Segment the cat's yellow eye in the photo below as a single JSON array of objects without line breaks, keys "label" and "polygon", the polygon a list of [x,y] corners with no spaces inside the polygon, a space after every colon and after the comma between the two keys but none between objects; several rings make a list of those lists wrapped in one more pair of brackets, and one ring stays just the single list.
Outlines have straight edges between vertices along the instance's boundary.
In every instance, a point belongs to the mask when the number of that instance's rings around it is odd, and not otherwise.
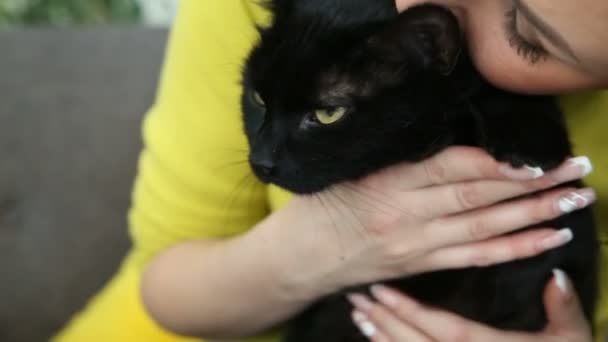
[{"label": "cat's yellow eye", "polygon": [[337,108],[325,109],[319,109],[314,112],[315,117],[318,122],[325,125],[329,125],[337,122],[344,117],[347,111],[346,107],[335,107]]},{"label": "cat's yellow eye", "polygon": [[253,91],[251,94],[251,97],[254,103],[259,106],[261,107],[265,107],[265,103],[261,96],[257,91]]}]

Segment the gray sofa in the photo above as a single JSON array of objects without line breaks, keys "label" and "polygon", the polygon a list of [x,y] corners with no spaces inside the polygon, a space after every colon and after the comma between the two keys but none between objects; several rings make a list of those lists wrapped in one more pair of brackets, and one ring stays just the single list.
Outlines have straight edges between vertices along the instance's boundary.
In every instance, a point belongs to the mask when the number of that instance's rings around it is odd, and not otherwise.
[{"label": "gray sofa", "polygon": [[46,340],[100,288],[117,267],[129,244],[126,226],[126,213],[140,145],[140,121],[153,100],[167,33],[163,30],[136,28],[97,28],[85,30],[28,30],[0,32],[0,341],[22,342]]}]

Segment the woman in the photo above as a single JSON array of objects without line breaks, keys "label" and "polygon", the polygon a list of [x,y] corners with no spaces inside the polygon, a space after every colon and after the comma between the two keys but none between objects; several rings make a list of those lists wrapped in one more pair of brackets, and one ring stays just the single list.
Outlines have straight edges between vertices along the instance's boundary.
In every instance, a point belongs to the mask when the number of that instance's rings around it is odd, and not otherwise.
[{"label": "woman", "polygon": [[[274,187],[263,187],[253,181],[246,163],[234,164],[245,159],[246,142],[241,131],[238,84],[242,62],[256,38],[255,24],[268,23],[268,14],[252,0],[184,0],[173,34],[157,103],[144,122],[145,143],[129,221],[135,246],[113,280],[66,329],[56,341],[187,341],[167,331],[213,339],[277,341],[276,334],[258,335],[279,325],[318,297],[352,284],[440,269],[501,262],[534,255],[567,243],[576,231],[541,229],[504,238],[498,235],[562,214],[564,201],[575,193],[593,200],[597,194],[590,189],[559,189],[528,200],[495,203],[590,174],[591,164],[585,157],[574,158],[546,176],[531,168],[515,170],[498,163],[477,149],[454,147],[420,164],[403,164],[371,176],[353,186],[367,192],[370,185],[392,203],[408,203],[409,216],[397,207],[359,213],[363,223],[355,222],[349,210],[331,210],[308,198],[293,197]],[[466,31],[477,66],[492,82],[509,89],[532,92],[570,91],[608,86],[608,53],[603,52],[603,38],[608,30],[604,1],[585,0],[587,8],[562,1],[446,0],[436,2],[454,9]],[[514,336],[424,308],[379,286],[375,288],[380,303],[359,297],[352,298],[357,307],[354,317],[368,335],[379,341],[423,341],[442,340],[411,317],[421,317],[453,335],[466,333],[471,341],[488,341],[488,337],[512,340]],[[603,138],[601,108],[608,108],[608,95],[597,93],[564,99],[564,108],[577,119],[571,123],[579,151],[592,157],[599,168],[588,180],[599,196],[598,209],[608,198],[608,180],[597,177],[606,163],[600,150]],[[589,328],[583,323],[572,325],[563,322],[583,322],[565,275],[556,270],[559,276],[549,284],[546,296],[549,313],[570,312],[566,319],[550,315],[551,323],[546,333],[524,336],[538,341],[589,340]],[[505,32],[506,12],[511,11],[515,20],[515,32]],[[598,312],[598,328],[605,327],[607,305],[602,303]],[[398,0],[396,4],[401,10],[419,1]],[[559,10],[568,12],[564,23],[553,18]],[[357,197],[342,204],[357,209]],[[445,234],[431,234],[440,224]],[[565,40],[568,50],[554,45]],[[600,209],[600,224],[608,224]]]}]

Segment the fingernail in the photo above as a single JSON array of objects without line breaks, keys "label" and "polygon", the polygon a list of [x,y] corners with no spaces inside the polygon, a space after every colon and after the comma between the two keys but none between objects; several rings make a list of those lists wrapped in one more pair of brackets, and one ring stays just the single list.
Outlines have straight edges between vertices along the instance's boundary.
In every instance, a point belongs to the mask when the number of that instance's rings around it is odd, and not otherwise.
[{"label": "fingernail", "polygon": [[358,326],[361,332],[367,337],[371,337],[376,334],[377,329],[374,324],[370,322],[368,316],[361,311],[355,310],[352,314],[352,318],[354,323]]},{"label": "fingernail", "polygon": [[558,169],[552,176],[556,181],[560,182],[564,182],[579,179],[588,175],[593,171],[593,167],[590,159],[586,156],[582,156],[569,159],[566,161],[565,165]]},{"label": "fingernail", "polygon": [[557,202],[557,206],[560,212],[565,213],[570,213],[578,209],[584,208],[588,206],[596,200],[597,196],[593,189],[582,189],[570,193],[560,198]]},{"label": "fingernail", "polygon": [[399,300],[397,296],[394,291],[382,285],[377,284],[371,286],[370,290],[374,297],[380,302],[385,305],[389,307],[394,307],[398,306]]},{"label": "fingernail", "polygon": [[529,171],[533,179],[536,179],[541,177],[544,175],[544,171],[539,167],[535,167],[525,166],[524,168],[528,170]]},{"label": "fingernail", "polygon": [[503,164],[499,169],[500,172],[507,177],[514,180],[525,180],[536,179],[541,177],[545,174],[543,170],[539,167],[525,166],[521,168],[514,168],[508,164]]},{"label": "fingernail", "polygon": [[565,228],[556,232],[552,235],[542,240],[537,243],[537,247],[540,251],[544,251],[556,248],[564,245],[569,242],[573,239],[573,231],[569,228]]},{"label": "fingernail", "polygon": [[375,335],[377,330],[374,324],[368,321],[365,321],[361,322],[355,322],[362,333],[364,335],[369,338],[373,337]]},{"label": "fingernail", "polygon": [[370,310],[373,306],[373,304],[366,296],[359,294],[349,294],[348,293],[347,298],[356,308],[362,310],[360,311],[366,312]]},{"label": "fingernail", "polygon": [[562,293],[564,295],[568,295],[569,293],[567,277],[566,273],[563,270],[556,268],[552,271],[553,273],[555,282],[557,286]]},{"label": "fingernail", "polygon": [[358,310],[354,310],[352,313],[352,318],[355,323],[360,323],[365,321],[369,321],[369,318],[362,312]]},{"label": "fingernail", "polygon": [[592,173],[593,171],[593,166],[591,161],[588,157],[584,156],[579,156],[581,157],[577,157],[569,159],[568,162],[575,166],[579,167],[581,169],[583,177],[588,175]]}]

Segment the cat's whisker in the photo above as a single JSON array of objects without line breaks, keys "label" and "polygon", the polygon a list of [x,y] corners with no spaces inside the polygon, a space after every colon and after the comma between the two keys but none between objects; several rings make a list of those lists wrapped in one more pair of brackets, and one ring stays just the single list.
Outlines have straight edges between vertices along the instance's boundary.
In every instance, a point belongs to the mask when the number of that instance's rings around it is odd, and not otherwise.
[{"label": "cat's whisker", "polygon": [[213,170],[216,172],[224,171],[225,168],[234,167],[240,167],[244,165],[248,166],[249,161],[246,159],[244,160],[240,160],[230,161],[220,164],[222,165],[216,166]]},{"label": "cat's whisker", "polygon": [[[230,226],[229,219],[234,217],[235,213],[233,209],[235,203],[239,197],[248,186],[252,186],[249,196],[250,200],[249,203],[252,203],[251,199],[255,196],[256,190],[254,186],[260,182],[257,179],[252,173],[246,172],[239,180],[234,187],[230,192],[227,198],[225,199],[226,203],[223,205],[225,213],[223,216],[222,226]],[[243,214],[242,212],[237,214]]]},{"label": "cat's whisker", "polygon": [[359,224],[360,228],[359,232],[362,238],[364,237],[365,226],[361,220],[355,209],[350,206],[344,198],[340,195],[338,190],[337,192],[335,187],[332,187],[328,189],[327,193],[335,198],[339,201],[341,202],[343,208],[347,208],[351,214]]},{"label": "cat's whisker", "polygon": [[337,239],[337,240],[340,244],[340,247],[343,254],[344,251],[344,247],[342,243],[343,242],[341,236],[339,227],[338,227],[334,218],[330,213],[329,209],[328,209],[324,200],[320,193],[316,193],[312,195],[319,200],[321,205],[324,209],[328,218],[331,220],[333,229],[336,235]]}]

